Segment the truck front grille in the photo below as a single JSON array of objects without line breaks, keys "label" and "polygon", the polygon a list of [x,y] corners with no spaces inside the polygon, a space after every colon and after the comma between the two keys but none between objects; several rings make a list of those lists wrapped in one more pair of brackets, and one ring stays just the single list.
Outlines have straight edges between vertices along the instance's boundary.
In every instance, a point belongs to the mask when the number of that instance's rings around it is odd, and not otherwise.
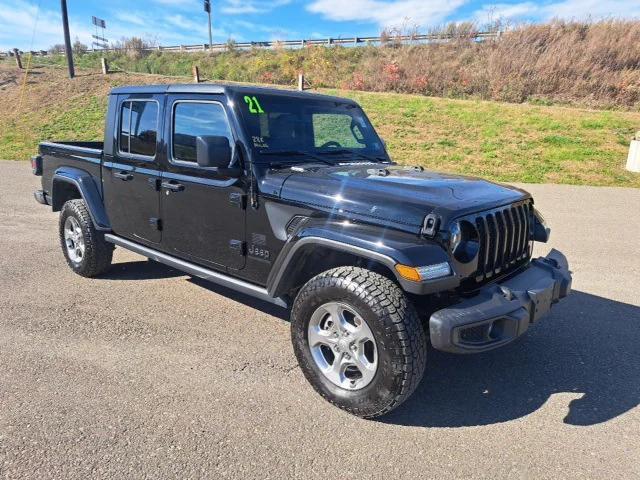
[{"label": "truck front grille", "polygon": [[475,218],[475,223],[479,236],[478,268],[475,273],[475,280],[480,282],[508,270],[529,257],[532,226],[531,216],[533,211],[531,201],[527,201],[506,207],[478,214]]}]

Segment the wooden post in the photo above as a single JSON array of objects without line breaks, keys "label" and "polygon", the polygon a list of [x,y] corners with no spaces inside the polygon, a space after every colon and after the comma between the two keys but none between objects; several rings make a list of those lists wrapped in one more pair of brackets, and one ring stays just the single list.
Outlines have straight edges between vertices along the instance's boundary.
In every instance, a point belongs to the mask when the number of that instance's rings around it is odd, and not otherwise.
[{"label": "wooden post", "polygon": [[101,60],[102,73],[103,75],[107,75],[109,73],[108,64],[106,58],[102,57]]},{"label": "wooden post", "polygon": [[24,68],[23,67],[22,65],[20,53],[18,49],[16,48],[13,49],[14,53],[17,67],[20,69]]},{"label": "wooden post", "polygon": [[305,86],[304,81],[305,83],[304,73],[300,72],[298,76],[298,90],[300,91],[304,91]]},{"label": "wooden post", "polygon": [[199,69],[197,65],[194,65],[192,69],[193,75],[194,83],[200,83],[200,78]]}]

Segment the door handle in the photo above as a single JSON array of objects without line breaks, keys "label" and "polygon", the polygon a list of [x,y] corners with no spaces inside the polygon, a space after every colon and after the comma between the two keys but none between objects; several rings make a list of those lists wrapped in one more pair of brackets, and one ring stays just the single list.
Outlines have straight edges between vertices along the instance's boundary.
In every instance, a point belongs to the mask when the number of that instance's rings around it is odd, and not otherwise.
[{"label": "door handle", "polygon": [[161,185],[162,187],[174,192],[179,192],[184,190],[184,185],[176,182],[169,181],[167,182],[162,182]]},{"label": "door handle", "polygon": [[124,181],[128,181],[133,179],[133,175],[132,174],[125,171],[120,171],[122,172],[115,172],[114,171],[113,176],[120,179]]}]

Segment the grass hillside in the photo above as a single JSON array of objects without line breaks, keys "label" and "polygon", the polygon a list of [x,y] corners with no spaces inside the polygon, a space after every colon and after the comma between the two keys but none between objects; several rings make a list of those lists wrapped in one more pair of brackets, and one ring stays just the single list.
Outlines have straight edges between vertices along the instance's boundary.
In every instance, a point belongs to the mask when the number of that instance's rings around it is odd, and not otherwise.
[{"label": "grass hillside", "polygon": [[[640,130],[640,112],[600,111],[565,107],[502,103],[474,100],[458,100],[392,93],[372,93],[337,90],[321,90],[355,99],[363,106],[381,135],[386,139],[393,159],[399,163],[419,165],[438,170],[476,175],[503,181],[565,183],[640,187],[640,175],[626,172],[624,168],[629,142],[636,130]],[[68,80],[62,68],[35,68],[22,90],[23,73],[5,64],[0,67],[0,159],[25,160],[36,152],[38,142],[44,140],[100,140],[102,136],[107,92],[114,86],[125,84],[168,83],[189,80],[153,75],[112,74],[106,77],[90,71],[80,71],[80,75],[72,81]]]}]

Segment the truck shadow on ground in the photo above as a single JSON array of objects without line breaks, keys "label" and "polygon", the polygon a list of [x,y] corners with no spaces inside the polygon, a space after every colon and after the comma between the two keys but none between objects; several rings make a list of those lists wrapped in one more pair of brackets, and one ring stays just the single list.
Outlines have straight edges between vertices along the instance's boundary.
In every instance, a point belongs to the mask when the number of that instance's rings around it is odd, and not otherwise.
[{"label": "truck shadow on ground", "polygon": [[430,349],[428,357],[427,373],[414,395],[395,411],[380,419],[383,423],[429,427],[456,427],[495,424],[523,417],[536,411],[555,394],[570,393],[564,423],[579,426],[592,425],[608,421],[636,407],[640,402],[640,308],[575,290],[569,297],[554,307],[551,314],[532,327],[524,337],[509,346],[484,354],[464,356],[443,353]]},{"label": "truck shadow on ground", "polygon": [[[510,345],[487,353],[467,356],[449,354],[429,349],[426,375],[416,391],[401,407],[377,421],[390,424],[431,427],[456,427],[486,425],[517,419],[533,413],[540,408],[555,394],[569,394],[567,412],[563,419],[566,424],[585,426],[606,422],[640,405],[640,307],[615,301],[574,290],[571,295],[553,308],[550,315],[531,327],[527,335]],[[185,274],[155,262],[141,261],[115,265],[106,277],[112,279],[139,279],[166,278]],[[191,277],[189,282],[285,321],[289,319],[288,310],[197,278]]]},{"label": "truck shadow on ground", "polygon": [[284,321],[289,322],[290,315],[290,310],[262,300],[240,293],[236,291],[207,281],[197,277],[193,277],[188,280],[194,284],[235,301],[260,311]]},{"label": "truck shadow on ground", "polygon": [[[550,315],[531,327],[526,336],[503,348],[477,355],[453,355],[429,349],[426,374],[418,389],[403,405],[378,421],[390,424],[431,427],[461,427],[493,424],[521,418],[538,410],[555,394],[569,393],[568,411],[562,420],[567,424],[582,426],[598,424],[617,417],[640,404],[640,308],[575,290],[570,296],[555,306]],[[195,278],[191,282],[286,321],[289,311]]]},{"label": "truck shadow on ground", "polygon": [[109,271],[100,278],[107,280],[148,280],[170,278],[182,276],[187,274],[156,262],[148,260],[137,261],[113,264]]}]

